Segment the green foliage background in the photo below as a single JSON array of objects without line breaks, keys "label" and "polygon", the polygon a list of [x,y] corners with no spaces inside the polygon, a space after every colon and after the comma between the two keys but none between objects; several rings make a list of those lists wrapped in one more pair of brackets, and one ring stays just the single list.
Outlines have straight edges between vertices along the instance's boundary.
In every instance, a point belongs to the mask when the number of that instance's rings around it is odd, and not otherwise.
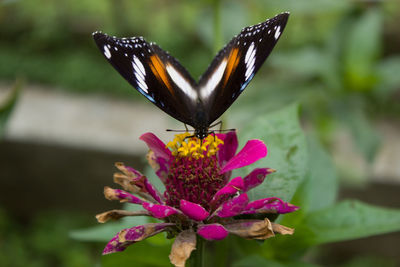
[{"label": "green foliage background", "polygon": [[[280,237],[261,244],[231,238],[217,244],[208,253],[209,266],[314,266],[303,262],[304,255],[312,246],[400,230],[400,211],[381,208],[350,200],[336,203],[340,177],[349,176],[345,166],[335,166],[326,150],[332,149],[334,133],[343,129],[352,135],[360,155],[371,163],[380,144],[380,137],[374,126],[375,121],[385,119],[398,121],[400,112],[400,35],[397,24],[400,14],[400,6],[397,1],[297,0],[270,0],[234,1],[120,0],[35,0],[29,1],[9,0],[0,2],[0,81],[13,82],[18,77],[25,77],[26,83],[43,85],[51,90],[66,90],[87,94],[100,93],[139,101],[143,99],[105,61],[92,40],[91,32],[101,30],[115,36],[144,36],[146,40],[156,42],[180,61],[194,77],[199,77],[207,67],[216,52],[243,27],[254,24],[283,11],[291,11],[289,23],[277,47],[244,94],[232,107],[225,118],[229,124],[244,130],[238,133],[241,141],[258,137],[268,143],[269,156],[257,164],[278,169],[262,186],[250,194],[253,199],[269,196],[278,196],[303,208],[298,212],[277,218],[282,223],[297,229],[294,237]],[[68,223],[68,219],[53,215],[44,216],[44,221],[33,222],[29,232],[2,212],[1,218],[0,261],[20,266],[90,266],[101,261],[101,266],[115,266],[134,262],[139,266],[169,266],[167,259],[171,242],[160,235],[129,248],[126,252],[99,258],[97,244],[92,250],[67,238],[67,228],[84,226],[86,223]],[[123,221],[72,233],[72,238],[105,242],[119,230],[146,221]],[[18,96],[18,83],[8,100],[0,108],[0,134]],[[363,259],[352,262],[346,266],[371,266],[392,264],[374,259],[367,261]],[[49,235],[55,238],[58,245],[47,247]],[[309,127],[306,136],[301,128],[299,119]],[[16,261],[14,252],[21,252],[23,256]],[[251,169],[246,168],[237,173],[242,175]]]}]

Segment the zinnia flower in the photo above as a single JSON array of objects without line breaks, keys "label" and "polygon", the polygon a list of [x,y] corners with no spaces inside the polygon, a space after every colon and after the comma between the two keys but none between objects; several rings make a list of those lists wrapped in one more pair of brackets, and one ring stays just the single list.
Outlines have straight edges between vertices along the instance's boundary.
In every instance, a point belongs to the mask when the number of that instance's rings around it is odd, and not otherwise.
[{"label": "zinnia flower", "polygon": [[250,201],[246,192],[262,183],[267,175],[276,171],[269,168],[257,168],[245,177],[237,177],[230,179],[231,171],[251,164],[267,155],[267,148],[261,140],[251,140],[247,142],[240,152],[235,155],[238,145],[237,137],[235,131],[224,134],[210,135],[202,141],[194,137],[190,137],[188,133],[176,135],[175,139],[166,145],[152,133],[146,133],[140,137],[148,146],[150,150],[147,156],[148,161],[165,186],[165,191],[162,195],[148,180],[145,176],[138,171],[121,163],[116,163],[116,167],[122,172],[114,174],[114,181],[123,187],[123,190],[106,187],[104,191],[106,198],[110,200],[117,200],[143,206],[143,210],[139,211],[113,210],[95,216],[102,223],[112,219],[118,219],[125,216],[151,216],[164,222],[150,223],[122,230],[106,245],[103,254],[107,254],[123,250],[130,245],[162,232],[167,232],[169,237],[176,237],[170,255],[171,263],[177,266],[183,266],[196,246],[196,234],[207,240],[222,240],[230,234],[234,234],[247,239],[256,239],[263,240],[278,234],[292,234],[295,230],[272,222],[266,218],[267,214],[281,214],[296,211],[297,207],[274,197]]}]

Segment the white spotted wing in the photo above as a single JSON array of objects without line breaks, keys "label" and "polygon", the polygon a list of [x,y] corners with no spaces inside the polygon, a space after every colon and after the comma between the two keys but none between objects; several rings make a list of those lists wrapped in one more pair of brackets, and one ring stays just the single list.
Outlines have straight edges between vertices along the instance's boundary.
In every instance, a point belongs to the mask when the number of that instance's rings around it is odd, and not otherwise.
[{"label": "white spotted wing", "polygon": [[282,13],[260,24],[245,28],[224,47],[216,56],[206,71],[200,78],[198,83],[193,79],[182,65],[174,58],[155,44],[146,42],[142,37],[124,38],[111,37],[100,32],[95,32],[93,36],[97,45],[105,57],[124,78],[144,96],[168,114],[184,123],[191,125],[196,129],[208,129],[209,125],[224,113],[245,88],[273,49],[286,25],[289,13]]}]

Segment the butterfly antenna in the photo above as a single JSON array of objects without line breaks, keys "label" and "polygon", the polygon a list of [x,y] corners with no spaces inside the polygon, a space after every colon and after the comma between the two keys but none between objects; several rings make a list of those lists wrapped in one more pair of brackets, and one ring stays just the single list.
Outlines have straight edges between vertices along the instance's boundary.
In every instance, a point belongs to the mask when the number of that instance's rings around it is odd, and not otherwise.
[{"label": "butterfly antenna", "polygon": [[237,130],[235,129],[231,128],[233,129],[223,129],[215,130],[213,131],[220,132],[233,132]]},{"label": "butterfly antenna", "polygon": [[166,129],[167,132],[187,132],[192,131],[194,130],[188,130],[190,129],[184,130],[180,130],[170,129]]}]

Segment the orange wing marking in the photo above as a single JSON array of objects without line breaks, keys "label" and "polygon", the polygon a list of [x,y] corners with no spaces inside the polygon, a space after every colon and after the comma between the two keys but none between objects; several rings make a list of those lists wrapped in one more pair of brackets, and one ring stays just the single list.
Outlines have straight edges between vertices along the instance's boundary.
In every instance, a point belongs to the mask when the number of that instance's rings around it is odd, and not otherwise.
[{"label": "orange wing marking", "polygon": [[224,82],[223,84],[225,88],[229,78],[231,75],[235,70],[239,62],[240,55],[239,54],[239,50],[238,48],[234,48],[231,52],[229,56],[228,61],[225,72],[224,78]]},{"label": "orange wing marking", "polygon": [[160,58],[156,55],[151,55],[150,58],[151,64],[149,64],[152,71],[159,81],[165,84],[168,89],[173,96],[174,94],[174,92],[171,84],[168,78],[166,71],[165,66],[162,62]]}]

